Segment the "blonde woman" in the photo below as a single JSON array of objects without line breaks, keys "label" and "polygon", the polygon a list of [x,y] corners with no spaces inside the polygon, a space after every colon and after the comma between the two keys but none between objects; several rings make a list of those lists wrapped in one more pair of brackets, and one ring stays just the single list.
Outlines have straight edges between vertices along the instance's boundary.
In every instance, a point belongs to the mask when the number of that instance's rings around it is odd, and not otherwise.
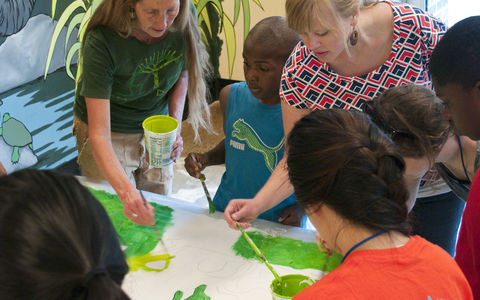
[{"label": "blonde woman", "polygon": [[[153,223],[153,207],[144,204],[137,188],[163,194],[170,194],[173,174],[172,165],[162,168],[151,168],[146,161],[143,137],[142,121],[152,115],[169,115],[181,123],[187,93],[189,101],[189,116],[194,129],[201,127],[210,128],[208,106],[206,100],[205,76],[208,72],[208,58],[197,23],[194,6],[188,0],[104,0],[96,10],[86,30],[82,47],[82,74],[77,83],[74,108],[74,133],[77,139],[78,161],[83,175],[94,178],[104,178],[113,186],[124,206],[124,214],[135,223],[144,225]],[[184,148],[179,128],[171,157],[176,160]],[[207,122],[201,118],[205,112]]]},{"label": "blonde woman", "polygon": [[[293,51],[284,68],[280,90],[285,135],[289,133],[296,121],[313,110],[333,108],[352,109],[360,110],[365,102],[371,100],[385,90],[393,86],[414,83],[430,87],[432,86],[428,68],[429,59],[435,45],[447,29],[442,22],[411,5],[369,0],[286,0],[286,12],[288,25],[300,34],[302,40]],[[225,219],[235,229],[235,221],[239,221],[245,225],[257,217],[259,213],[274,206],[293,192],[285,170],[285,158],[279,164],[266,184],[250,202],[240,198],[230,202],[225,211]],[[444,182],[437,185],[432,184],[421,189],[422,197],[438,194],[447,198],[439,201],[455,202],[462,206],[462,201],[455,196]],[[441,236],[448,236],[448,241],[437,242],[453,255],[455,244],[455,234],[459,222],[444,225],[449,230],[431,223],[434,231],[444,230]],[[437,218],[437,222],[443,222],[441,218]],[[425,233],[424,237],[431,239]]]}]

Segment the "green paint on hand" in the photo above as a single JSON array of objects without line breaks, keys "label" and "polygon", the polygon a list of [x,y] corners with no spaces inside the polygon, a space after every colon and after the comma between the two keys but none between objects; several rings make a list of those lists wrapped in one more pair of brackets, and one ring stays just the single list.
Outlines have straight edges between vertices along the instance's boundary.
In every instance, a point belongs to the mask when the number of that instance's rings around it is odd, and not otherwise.
[{"label": "green paint on hand", "polygon": [[[120,244],[127,247],[125,251],[126,257],[138,256],[142,256],[150,252],[155,248],[159,241],[156,232],[152,226],[142,226],[134,223],[124,216],[123,205],[117,195],[112,194],[105,191],[89,188],[90,192],[97,198],[104,207],[112,222],[116,231],[119,236]],[[155,203],[150,203],[155,209],[155,225],[162,237],[167,226],[173,225],[172,218],[173,209],[167,206],[160,205]]]},{"label": "green paint on hand", "polygon": [[[157,255],[153,255],[150,253],[142,256],[134,256],[127,259],[128,264],[130,269],[130,272],[134,272],[140,269],[147,271],[161,272],[168,268],[171,260],[175,257],[168,254]],[[159,261],[165,261],[165,264],[163,268],[159,269],[153,267],[147,266],[148,263],[153,262],[157,262]]]},{"label": "green paint on hand", "polygon": [[[211,298],[205,294],[205,290],[207,286],[204,283],[203,285],[199,285],[191,296],[187,298],[184,299],[186,300],[210,300]],[[179,290],[174,294],[174,298],[171,300],[181,300],[183,296],[183,292]]]},{"label": "green paint on hand", "polygon": [[[304,269],[309,268],[329,272],[339,266],[341,262],[342,256],[336,252],[330,257],[323,253],[314,242],[306,242],[284,237],[266,235],[258,231],[249,231],[248,235],[254,242],[270,263],[279,265],[288,266],[297,269]],[[235,254],[248,259],[256,259],[260,260],[254,251],[241,234],[239,238],[232,248]]]}]

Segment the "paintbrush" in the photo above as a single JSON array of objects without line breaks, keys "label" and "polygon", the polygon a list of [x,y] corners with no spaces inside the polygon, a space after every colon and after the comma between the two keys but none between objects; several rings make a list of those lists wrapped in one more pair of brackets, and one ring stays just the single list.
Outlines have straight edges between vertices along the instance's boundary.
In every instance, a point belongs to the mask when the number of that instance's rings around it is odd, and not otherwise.
[{"label": "paintbrush", "polygon": [[[201,183],[207,199],[209,206],[209,214],[211,214],[215,213],[215,207],[211,198],[205,182],[205,175],[201,173],[200,172],[199,180],[200,178]],[[198,161],[196,159],[194,155],[191,156],[194,162],[198,165]]]},{"label": "paintbrush", "polygon": [[199,178],[202,184],[202,186],[206,195],[209,206],[209,214],[211,214],[215,213],[215,207],[213,202],[211,198],[205,182],[205,178],[204,174],[200,174],[200,178]]},{"label": "paintbrush", "polygon": [[277,280],[279,285],[281,281],[282,281],[280,276],[278,274],[273,268],[267,260],[266,258],[255,244],[253,241],[243,229],[237,221],[236,224],[238,228],[241,232],[251,247],[252,247],[255,252],[265,264],[268,268],[273,274]]},{"label": "paintbrush", "polygon": [[[160,242],[167,253],[169,253],[167,248],[164,242],[161,234],[157,227],[156,228],[155,224],[151,225],[157,238]],[[142,191],[140,190],[139,190],[144,206],[147,207],[147,201],[144,196]]]}]

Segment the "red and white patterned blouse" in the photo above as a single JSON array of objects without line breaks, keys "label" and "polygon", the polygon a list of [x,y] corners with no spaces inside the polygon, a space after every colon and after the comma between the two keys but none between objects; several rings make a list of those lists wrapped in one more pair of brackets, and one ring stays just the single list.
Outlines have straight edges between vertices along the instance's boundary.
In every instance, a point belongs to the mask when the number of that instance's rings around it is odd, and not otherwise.
[{"label": "red and white patterned blouse", "polygon": [[435,46],[446,31],[446,27],[442,22],[418,8],[407,4],[393,3],[386,1],[393,9],[394,33],[394,39],[391,52],[387,60],[381,66],[367,74],[349,77],[340,75],[331,70],[327,63],[320,61],[301,41],[295,48],[285,64],[281,81],[280,96],[290,105],[298,108],[323,109],[328,108],[361,109],[365,101],[369,101],[386,89],[398,85],[414,83],[432,88],[431,78],[428,69],[428,65],[431,54]]}]

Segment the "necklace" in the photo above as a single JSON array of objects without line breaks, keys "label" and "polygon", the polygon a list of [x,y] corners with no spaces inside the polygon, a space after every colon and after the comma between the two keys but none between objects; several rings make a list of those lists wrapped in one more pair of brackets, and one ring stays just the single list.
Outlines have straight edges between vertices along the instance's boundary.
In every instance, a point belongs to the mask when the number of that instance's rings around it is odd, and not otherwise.
[{"label": "necklace", "polygon": [[352,251],[361,245],[374,238],[387,232],[388,231],[381,231],[368,237],[359,242],[349,249],[343,258],[341,262],[342,264],[350,253],[351,254]]}]

